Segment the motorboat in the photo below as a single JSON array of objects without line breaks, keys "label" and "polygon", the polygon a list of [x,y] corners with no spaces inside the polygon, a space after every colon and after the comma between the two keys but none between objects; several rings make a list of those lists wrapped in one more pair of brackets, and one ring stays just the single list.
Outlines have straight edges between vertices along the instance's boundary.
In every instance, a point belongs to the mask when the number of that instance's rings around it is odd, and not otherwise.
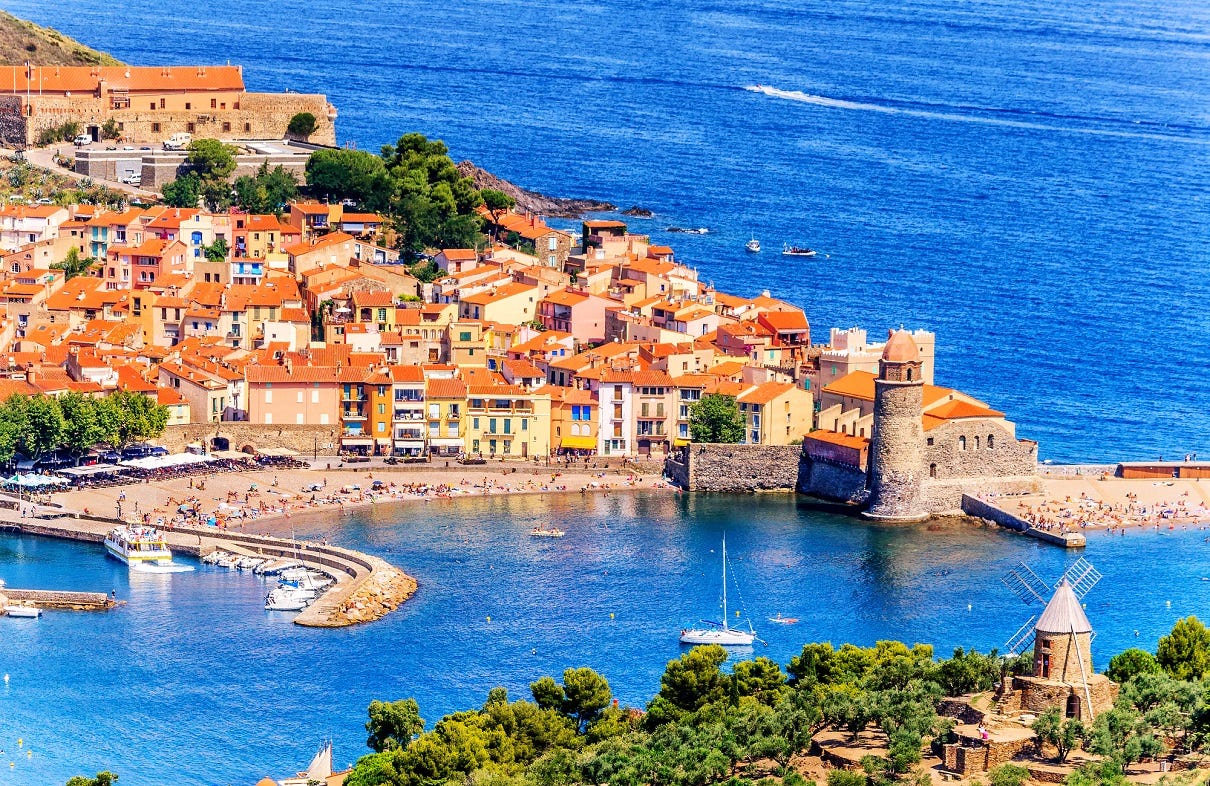
[{"label": "motorboat", "polygon": [[812,257],[816,256],[816,251],[806,247],[800,247],[788,244],[783,245],[782,255],[789,256],[808,257]]},{"label": "motorboat", "polygon": [[20,618],[39,618],[42,614],[42,610],[34,606],[7,606],[4,610],[9,617]]},{"label": "motorboat", "polygon": [[670,226],[664,230],[671,233],[679,233],[701,235],[708,234],[710,230],[704,227],[698,228],[685,228],[674,226]]},{"label": "motorboat", "polygon": [[162,534],[154,528],[142,526],[121,525],[112,529],[104,540],[104,545],[108,553],[129,566],[150,565],[171,566],[173,556]]},{"label": "motorboat", "polygon": [[746,243],[745,247],[748,252],[753,253],[759,253],[761,250],[761,245],[759,240],[753,237],[751,240]]},{"label": "motorboat", "polygon": [[780,613],[775,616],[767,618],[769,622],[777,624],[790,625],[799,622],[799,618],[791,617],[783,617]]},{"label": "motorboat", "polygon": [[295,593],[288,592],[281,589],[275,589],[269,593],[266,597],[265,609],[279,611],[300,611],[306,608],[308,604],[308,600]]},{"label": "motorboat", "polygon": [[757,637],[749,621],[749,631],[743,631],[729,627],[728,618],[726,553],[725,535],[722,542],[722,575],[723,579],[722,606],[723,615],[721,623],[702,620],[709,627],[682,629],[679,640],[684,644],[702,645],[715,644],[726,646],[750,646]]},{"label": "motorboat", "polygon": [[265,561],[263,558],[257,557],[250,556],[240,559],[236,564],[237,569],[242,570],[253,570]]},{"label": "motorboat", "polygon": [[548,528],[534,527],[529,534],[533,537],[556,538],[560,538],[565,536],[565,531],[554,527]]},{"label": "motorboat", "polygon": [[220,550],[216,550],[200,558],[200,561],[204,564],[208,564],[212,565],[217,564],[219,560],[226,558],[230,556],[227,552]]}]

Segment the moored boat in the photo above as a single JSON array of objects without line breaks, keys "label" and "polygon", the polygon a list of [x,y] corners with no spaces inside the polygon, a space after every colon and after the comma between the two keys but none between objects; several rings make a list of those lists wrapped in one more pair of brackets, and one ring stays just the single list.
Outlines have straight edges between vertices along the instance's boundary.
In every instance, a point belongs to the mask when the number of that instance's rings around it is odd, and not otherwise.
[{"label": "moored boat", "polygon": [[129,566],[140,565],[171,565],[173,556],[162,534],[154,528],[141,526],[120,525],[112,529],[103,541],[108,553]]},{"label": "moored boat", "polygon": [[759,253],[761,250],[761,245],[759,240],[753,237],[745,245],[746,250],[751,253]]},{"label": "moored boat", "polygon": [[533,537],[560,538],[566,534],[563,530],[553,527],[548,528],[534,527],[529,534]]},{"label": "moored boat", "polygon": [[749,621],[749,632],[730,628],[728,623],[726,545],[725,535],[722,542],[722,575],[723,579],[722,602],[723,617],[721,623],[703,620],[710,627],[702,628],[682,629],[679,637],[680,643],[693,645],[716,644],[727,646],[750,646],[757,637]]},{"label": "moored boat", "polygon": [[41,616],[42,610],[34,606],[7,606],[4,610],[7,616],[17,618],[37,618]]},{"label": "moored boat", "polygon": [[811,257],[815,256],[817,252],[811,248],[805,247],[800,247],[788,244],[783,245],[782,255],[788,256]]}]

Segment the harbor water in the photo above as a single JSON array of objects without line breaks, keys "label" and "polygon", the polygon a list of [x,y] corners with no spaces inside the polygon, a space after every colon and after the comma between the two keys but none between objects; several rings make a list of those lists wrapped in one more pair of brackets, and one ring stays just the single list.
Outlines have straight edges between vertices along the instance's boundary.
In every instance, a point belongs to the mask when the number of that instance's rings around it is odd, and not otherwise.
[{"label": "harbor water", "polygon": [[[1008,568],[1025,561],[1050,583],[1079,555],[1002,531],[963,523],[903,526],[874,525],[813,511],[793,496],[707,497],[645,491],[603,495],[519,496],[374,506],[354,513],[295,519],[300,535],[380,554],[419,578],[420,590],[403,608],[372,624],[328,631],[293,626],[290,614],[263,611],[264,579],[207,565],[190,574],[133,574],[99,547],[0,535],[0,574],[13,586],[116,591],[129,605],[107,613],[47,612],[41,620],[0,620],[0,669],[11,677],[0,689],[0,786],[62,782],[74,773],[113,769],[128,785],[246,783],[301,768],[322,739],[333,738],[338,765],[365,754],[365,708],[372,699],[417,698],[430,725],[449,711],[480,705],[490,687],[503,684],[517,698],[536,677],[586,665],[606,675],[621,701],[641,706],[657,691],[664,664],[684,651],[677,641],[680,628],[718,616],[721,588],[719,547],[725,531],[732,578],[728,601],[768,644],[735,656],[767,655],[783,665],[810,640],[872,644],[881,638],[932,643],[940,655],[957,647],[997,648],[1034,614],[999,582]],[[1210,609],[1207,531],[1167,531],[1092,536],[1086,555],[1106,577],[1086,599],[1097,632],[1093,658],[1102,669],[1111,654],[1133,645],[1151,649],[1177,618]],[[568,531],[564,538],[533,538],[530,529],[553,522]],[[768,622],[778,614],[800,620],[791,626]],[[19,736],[33,755],[14,748]]]}]

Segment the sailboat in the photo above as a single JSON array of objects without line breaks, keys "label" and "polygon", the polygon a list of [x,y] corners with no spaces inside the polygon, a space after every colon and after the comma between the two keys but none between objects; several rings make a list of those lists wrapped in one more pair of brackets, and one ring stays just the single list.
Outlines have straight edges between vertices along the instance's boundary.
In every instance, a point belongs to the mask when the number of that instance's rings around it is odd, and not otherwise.
[{"label": "sailboat", "polygon": [[722,597],[723,615],[722,622],[718,623],[702,620],[708,625],[713,627],[696,629],[682,629],[679,639],[681,643],[698,645],[715,644],[726,646],[750,646],[757,636],[749,623],[749,631],[730,629],[728,622],[726,544],[724,535],[722,543],[722,568],[723,588]]}]

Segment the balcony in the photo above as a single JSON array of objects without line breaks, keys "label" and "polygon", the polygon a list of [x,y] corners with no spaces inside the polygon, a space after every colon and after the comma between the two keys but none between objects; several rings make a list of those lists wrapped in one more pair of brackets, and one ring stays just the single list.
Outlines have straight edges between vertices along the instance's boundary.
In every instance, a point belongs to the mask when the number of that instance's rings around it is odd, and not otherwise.
[{"label": "balcony", "polygon": [[424,419],[423,412],[415,410],[402,410],[396,409],[394,413],[395,420],[400,421],[419,421]]},{"label": "balcony", "polygon": [[366,420],[367,416],[363,411],[357,410],[347,410],[342,412],[342,419],[346,421],[357,420]]},{"label": "balcony", "polygon": [[361,403],[366,401],[366,395],[359,393],[342,393],[341,401],[344,403]]}]

